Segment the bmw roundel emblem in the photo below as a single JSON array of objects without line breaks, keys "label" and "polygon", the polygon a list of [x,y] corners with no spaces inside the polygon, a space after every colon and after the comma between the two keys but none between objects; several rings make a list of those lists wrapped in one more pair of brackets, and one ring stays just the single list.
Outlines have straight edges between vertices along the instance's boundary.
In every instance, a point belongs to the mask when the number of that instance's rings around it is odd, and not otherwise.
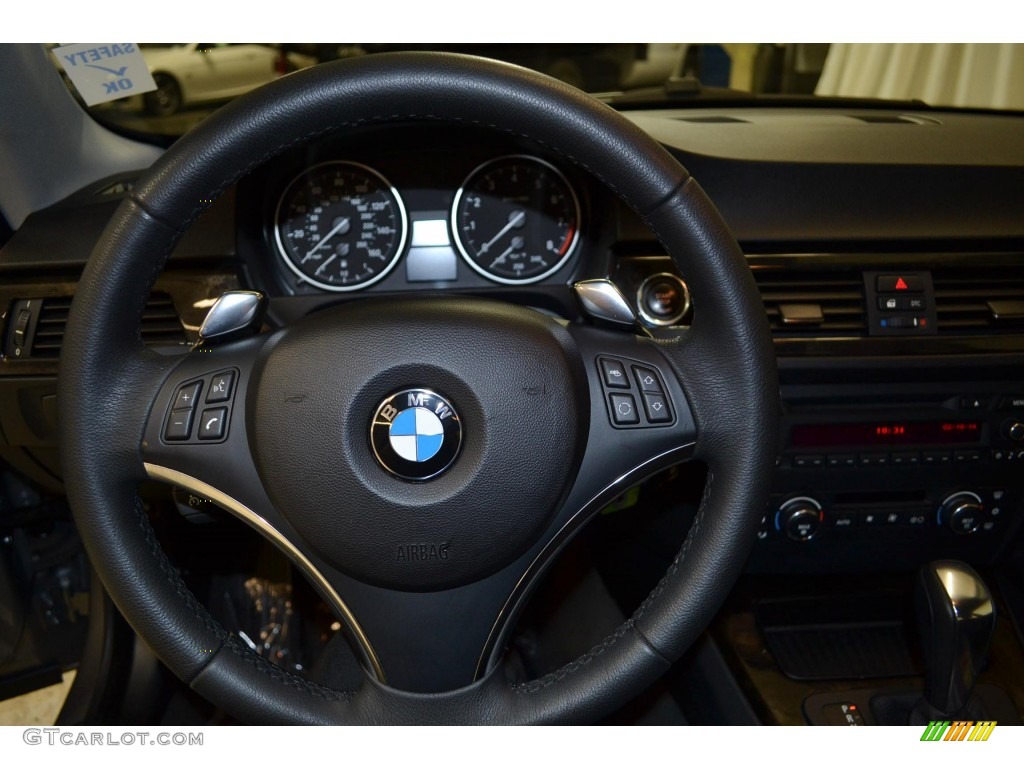
[{"label": "bmw roundel emblem", "polygon": [[451,402],[429,389],[412,388],[397,392],[386,399],[377,407],[370,430],[370,443],[376,458],[385,469],[400,478],[416,481],[428,480],[439,475],[451,466],[458,454],[461,444],[461,421]]}]

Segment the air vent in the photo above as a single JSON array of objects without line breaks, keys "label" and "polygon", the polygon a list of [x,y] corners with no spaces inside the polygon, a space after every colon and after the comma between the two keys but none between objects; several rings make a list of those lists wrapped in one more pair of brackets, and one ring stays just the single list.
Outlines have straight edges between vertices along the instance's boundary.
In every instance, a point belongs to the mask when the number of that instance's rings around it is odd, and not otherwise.
[{"label": "air vent", "polygon": [[754,270],[754,276],[762,295],[773,334],[776,338],[814,338],[866,336],[866,318],[863,280],[858,270],[802,270],[765,268]]},{"label": "air vent", "polygon": [[[150,346],[171,346],[187,343],[183,328],[170,296],[163,293],[153,293],[146,305],[141,322],[141,334],[143,342]],[[60,353],[72,297],[43,298],[31,343],[31,357],[56,359]]]},{"label": "air vent", "polygon": [[937,312],[937,326],[939,335],[1024,334],[1024,266],[1011,268],[954,268],[933,270],[932,274]]}]

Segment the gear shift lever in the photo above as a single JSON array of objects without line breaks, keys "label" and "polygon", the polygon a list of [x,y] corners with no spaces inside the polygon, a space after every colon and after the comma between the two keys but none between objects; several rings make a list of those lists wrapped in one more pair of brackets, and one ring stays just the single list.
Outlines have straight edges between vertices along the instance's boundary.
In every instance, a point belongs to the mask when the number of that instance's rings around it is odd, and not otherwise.
[{"label": "gear shift lever", "polygon": [[924,699],[915,708],[910,720],[953,719],[959,717],[974,717],[968,706],[978,673],[990,646],[995,626],[995,608],[989,591],[982,579],[971,567],[960,561],[946,560],[931,562],[919,571],[916,593],[918,621],[926,665]]}]

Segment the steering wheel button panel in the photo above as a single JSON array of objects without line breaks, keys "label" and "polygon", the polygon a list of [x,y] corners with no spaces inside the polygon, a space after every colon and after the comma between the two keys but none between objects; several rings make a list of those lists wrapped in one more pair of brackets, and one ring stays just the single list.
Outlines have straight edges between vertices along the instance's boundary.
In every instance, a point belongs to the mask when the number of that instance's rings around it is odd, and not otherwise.
[{"label": "steering wheel button panel", "polygon": [[613,394],[609,396],[612,415],[612,419],[615,424],[626,425],[630,425],[639,424],[640,420],[635,401],[632,395],[626,394]]},{"label": "steering wheel button panel", "polygon": [[189,409],[171,411],[168,417],[164,435],[165,439],[171,441],[179,441],[188,440],[190,436],[194,411]]},{"label": "steering wheel button panel", "polygon": [[629,389],[631,385],[624,366],[621,361],[607,358],[603,358],[600,362],[605,386],[618,389]]},{"label": "steering wheel button panel", "polygon": [[[602,356],[597,361],[603,392],[607,403],[611,425],[617,428],[659,427],[673,423],[674,417],[670,397],[664,384],[664,377],[651,364],[637,365],[638,361]],[[637,400],[632,394],[626,394],[618,390],[633,390],[634,384],[627,372],[630,368],[641,397],[642,409],[638,407]]]},{"label": "steering wheel button panel", "polygon": [[225,433],[227,413],[227,408],[221,407],[222,408],[206,409],[204,410],[200,419],[197,434],[198,440],[214,440],[223,438]]},{"label": "steering wheel button panel", "polygon": [[[165,418],[162,439],[166,442],[178,444],[184,443],[188,444],[222,442],[226,436],[238,370],[231,369],[194,377],[176,386]],[[205,404],[223,404],[218,408],[207,408],[200,411],[199,407],[201,396],[206,391]],[[195,420],[199,421],[198,427],[193,430]]]},{"label": "steering wheel button panel", "polygon": [[202,382],[194,382],[194,383],[182,386],[177,391],[173,408],[176,410],[186,409],[191,410],[198,399],[202,386]]},{"label": "steering wheel button panel", "polygon": [[639,387],[642,392],[653,392],[660,393],[664,391],[657,372],[649,368],[644,367],[634,366],[633,371]]},{"label": "steering wheel button panel", "polygon": [[234,378],[234,371],[227,371],[215,375],[210,382],[210,387],[207,393],[206,399],[206,403],[214,403],[228,401],[231,397]]},{"label": "steering wheel button panel", "polygon": [[667,423],[672,421],[671,410],[668,405],[667,399],[662,393],[643,393],[644,408],[647,418],[653,424]]}]

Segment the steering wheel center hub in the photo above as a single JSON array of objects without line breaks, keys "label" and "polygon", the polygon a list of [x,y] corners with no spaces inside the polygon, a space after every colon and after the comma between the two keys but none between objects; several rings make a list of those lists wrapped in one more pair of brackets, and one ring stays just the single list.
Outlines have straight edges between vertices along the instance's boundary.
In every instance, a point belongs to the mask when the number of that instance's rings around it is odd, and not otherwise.
[{"label": "steering wheel center hub", "polygon": [[437,477],[450,467],[458,455],[462,440],[461,420],[452,403],[441,395],[428,389],[413,388],[402,390],[385,399],[376,410],[370,429],[370,443],[375,456],[382,466],[397,477],[412,481],[426,481]]},{"label": "steering wheel center hub", "polygon": [[324,311],[288,327],[268,342],[255,374],[256,389],[249,402],[250,432],[258,469],[276,505],[305,540],[333,566],[371,584],[415,590],[445,588],[479,579],[512,562],[534,542],[561,501],[575,472],[589,406],[585,375],[571,337],[559,323],[533,310],[475,299],[417,298],[399,302],[364,302]]}]

